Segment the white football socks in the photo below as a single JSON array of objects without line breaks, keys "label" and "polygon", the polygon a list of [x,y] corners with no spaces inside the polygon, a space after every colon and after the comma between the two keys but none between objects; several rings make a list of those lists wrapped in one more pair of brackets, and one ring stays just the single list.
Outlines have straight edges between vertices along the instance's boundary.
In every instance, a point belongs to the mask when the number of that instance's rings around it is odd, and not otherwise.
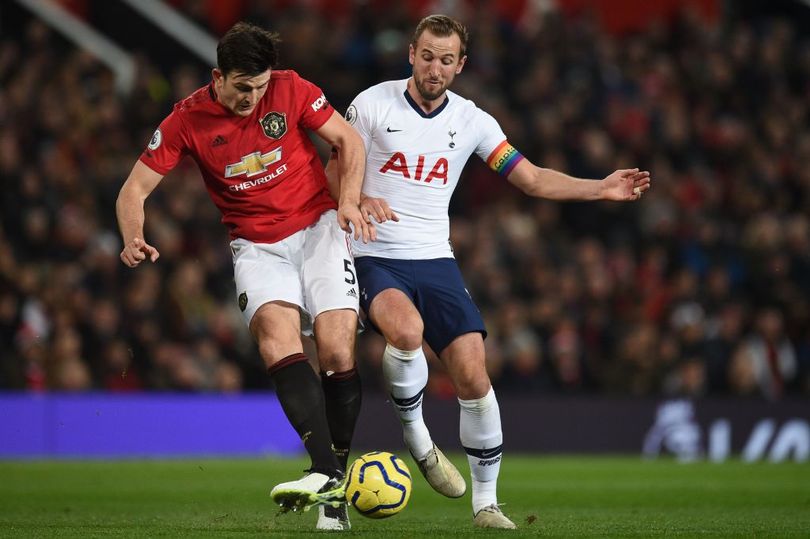
[{"label": "white football socks", "polygon": [[422,411],[423,393],[428,380],[428,370],[427,361],[421,347],[411,351],[404,351],[387,344],[383,357],[383,371],[389,393],[392,398],[393,404],[403,426],[403,435],[405,443],[415,458],[419,460],[426,456],[433,446],[430,434],[423,420]]},{"label": "white football socks", "polygon": [[498,402],[491,387],[489,391],[483,398],[467,400],[458,399],[461,408],[460,419],[460,439],[466,453],[471,472],[472,482],[472,502],[474,514],[490,504],[497,503],[497,481],[501,461],[503,440]]}]

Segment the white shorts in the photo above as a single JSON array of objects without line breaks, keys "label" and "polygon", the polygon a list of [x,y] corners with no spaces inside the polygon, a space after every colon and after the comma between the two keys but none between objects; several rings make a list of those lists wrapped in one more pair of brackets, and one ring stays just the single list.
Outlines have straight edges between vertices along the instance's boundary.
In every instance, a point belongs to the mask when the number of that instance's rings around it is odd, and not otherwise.
[{"label": "white shorts", "polygon": [[260,306],[271,301],[282,301],[298,305],[301,313],[301,329],[303,334],[311,336],[314,319],[322,312],[339,309],[351,309],[358,313],[358,288],[356,275],[346,233],[338,227],[335,209],[323,213],[317,222],[276,243],[256,243],[240,238],[231,242],[237,300],[247,326]]}]

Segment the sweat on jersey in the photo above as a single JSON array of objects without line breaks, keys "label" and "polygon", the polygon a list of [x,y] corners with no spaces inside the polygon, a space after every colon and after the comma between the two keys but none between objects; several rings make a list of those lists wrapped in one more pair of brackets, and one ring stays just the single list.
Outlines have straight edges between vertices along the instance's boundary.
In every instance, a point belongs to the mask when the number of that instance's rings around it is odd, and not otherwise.
[{"label": "sweat on jersey", "polygon": [[396,259],[426,259],[454,257],[449,242],[449,203],[463,168],[471,154],[475,153],[501,174],[507,175],[522,158],[509,144],[497,121],[470,101],[448,90],[444,103],[430,114],[426,114],[407,93],[407,79],[380,83],[360,93],[347,110],[346,119],[357,130],[364,142],[367,158],[363,192],[367,196],[384,198],[399,217],[399,222],[376,223],[377,241],[367,243],[353,240],[354,256],[373,256]]},{"label": "sweat on jersey", "polygon": [[274,243],[316,222],[322,213],[337,206],[330,196],[321,160],[305,129],[317,130],[329,119],[333,111],[320,88],[302,78],[292,70],[273,70],[265,94],[248,117],[237,116],[218,102],[212,82],[175,104],[173,112],[162,121],[139,160],[163,176],[174,168],[185,155],[192,157],[198,165],[211,198],[222,214],[222,221],[228,228],[232,239],[241,238],[260,243]]}]

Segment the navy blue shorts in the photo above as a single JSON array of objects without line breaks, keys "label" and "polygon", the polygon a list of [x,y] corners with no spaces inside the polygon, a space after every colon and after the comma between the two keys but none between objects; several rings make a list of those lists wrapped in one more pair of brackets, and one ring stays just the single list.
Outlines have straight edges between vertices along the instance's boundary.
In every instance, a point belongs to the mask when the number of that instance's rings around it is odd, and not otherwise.
[{"label": "navy blue shorts", "polygon": [[354,260],[361,291],[360,306],[368,315],[370,305],[376,295],[388,288],[399,289],[410,298],[421,315],[424,325],[424,339],[437,355],[457,337],[466,333],[479,332],[486,338],[485,326],[479,311],[468,292],[455,259],[449,258],[422,260],[402,260],[363,256]]}]

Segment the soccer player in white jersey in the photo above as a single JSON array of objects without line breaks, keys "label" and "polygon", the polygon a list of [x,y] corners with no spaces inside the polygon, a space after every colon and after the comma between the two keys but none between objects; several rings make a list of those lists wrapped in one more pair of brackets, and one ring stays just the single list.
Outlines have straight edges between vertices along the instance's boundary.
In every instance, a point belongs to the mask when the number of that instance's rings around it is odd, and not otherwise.
[{"label": "soccer player in white jersey", "polygon": [[[650,186],[649,172],[632,169],[618,170],[599,181],[573,178],[560,172],[535,166],[512,147],[494,118],[448,88],[464,67],[468,32],[462,24],[446,16],[432,15],[419,22],[408,51],[414,74],[406,80],[386,81],[359,94],[347,110],[346,117],[364,140],[367,157],[361,212],[378,220],[376,243],[352,243],[361,291],[360,304],[374,326],[387,340],[383,361],[385,379],[404,430],[404,440],[432,488],[449,497],[460,497],[467,488],[462,476],[434,444],[422,417],[422,395],[428,379],[428,368],[422,346],[423,338],[445,364],[454,384],[460,406],[460,437],[471,471],[474,524],[481,527],[514,528],[514,523],[499,510],[496,493],[503,441],[498,404],[485,367],[484,323],[467,290],[449,244],[448,204],[468,157],[474,152],[494,170],[528,195],[556,200],[638,200]],[[334,182],[334,155],[326,172]]]}]

